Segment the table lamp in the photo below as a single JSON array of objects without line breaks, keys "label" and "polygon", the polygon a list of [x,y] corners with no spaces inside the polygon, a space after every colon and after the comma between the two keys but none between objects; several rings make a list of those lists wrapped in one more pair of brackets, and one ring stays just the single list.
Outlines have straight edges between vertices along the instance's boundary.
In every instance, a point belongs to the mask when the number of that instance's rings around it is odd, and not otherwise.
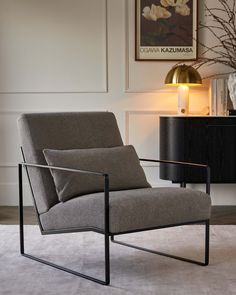
[{"label": "table lamp", "polygon": [[178,115],[188,115],[189,111],[189,86],[198,86],[202,84],[202,80],[200,74],[197,72],[198,71],[191,66],[185,65],[178,65],[172,68],[168,73],[165,79],[165,84],[171,86],[178,86]]}]

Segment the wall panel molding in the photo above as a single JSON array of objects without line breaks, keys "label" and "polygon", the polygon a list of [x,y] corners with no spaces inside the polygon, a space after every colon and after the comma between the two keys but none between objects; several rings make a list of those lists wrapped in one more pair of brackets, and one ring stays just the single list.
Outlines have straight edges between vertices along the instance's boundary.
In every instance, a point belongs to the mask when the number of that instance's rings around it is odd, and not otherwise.
[{"label": "wall panel molding", "polygon": [[[0,206],[18,206],[18,194],[19,196],[18,189],[18,183],[16,182],[12,182],[10,183],[0,183]],[[24,193],[24,206],[31,206],[33,205],[32,198],[29,187],[28,183],[24,183],[23,185]]]},{"label": "wall panel molding", "polygon": [[0,163],[0,169],[9,168],[14,168],[18,167],[18,163],[11,163],[9,162],[10,163],[5,162],[7,163],[1,162]]},{"label": "wall panel molding", "polygon": [[[67,84],[69,85],[64,87],[68,89],[62,89],[61,91],[57,91],[55,88],[55,91],[50,90],[48,91],[26,91],[23,90],[15,91],[13,88],[11,92],[11,89],[4,91],[3,88],[1,92],[1,85],[0,88],[0,95],[9,94],[33,94],[79,94],[79,93],[83,94],[89,93],[87,94],[94,93],[108,93],[109,91],[109,84],[108,61],[109,56],[108,49],[108,32],[109,28],[108,19],[108,0],[98,0],[103,2],[100,3],[103,3],[105,9],[104,10],[104,17],[100,18],[103,20],[104,20],[104,25],[103,32],[105,41],[104,46],[104,61],[105,63],[103,64],[104,68],[104,81],[102,86],[97,89],[92,89],[90,90],[89,88],[85,87],[85,90],[77,90],[70,91],[70,88],[69,83]],[[17,2],[18,8],[21,5],[20,0],[18,0],[19,4]],[[23,7],[27,4],[23,1],[22,3]],[[61,0],[61,4],[64,1],[67,3],[67,1],[66,0]],[[32,8],[32,6],[35,4],[30,5],[28,6]],[[4,0],[3,3],[0,5],[5,5]],[[75,13],[76,10],[74,9],[73,13]],[[76,36],[75,36],[73,40],[77,39],[76,38]],[[68,8],[69,6],[69,1],[68,3]],[[71,32],[68,32],[68,36],[69,34]],[[60,84],[58,85],[57,83],[57,86],[60,86]],[[43,88],[48,88],[44,86]],[[72,88],[76,88],[72,86],[71,87]],[[8,41],[11,42],[12,42],[12,40]],[[72,58],[71,61],[72,62],[73,62]],[[43,46],[42,49],[44,50]],[[88,2],[88,1],[89,0],[85,1]],[[73,2],[76,3],[76,2],[77,1]],[[42,38],[42,36],[39,37]],[[12,70],[13,69],[9,70],[12,71]],[[92,84],[93,83],[89,84],[92,85]],[[30,9],[29,12],[30,14]],[[39,87],[34,87],[37,88]],[[51,0],[53,1],[55,0]]]},{"label": "wall panel molding", "polygon": [[[134,127],[135,129],[135,126],[131,126],[131,117],[134,116],[138,116],[142,121],[142,116],[154,116],[157,118],[154,120],[159,121],[159,117],[163,115],[176,115],[176,112],[174,112],[166,110],[159,111],[157,110],[127,110],[125,113],[125,144],[130,145],[128,144],[133,144],[135,143],[131,142],[131,127]],[[148,163],[142,163],[142,166],[145,167],[155,167],[159,166],[158,164]],[[157,141],[159,141],[159,131],[158,126],[154,126],[155,134]],[[155,148],[158,150],[158,147]],[[141,143],[144,144],[145,144],[145,143]],[[148,143],[146,143],[147,144],[148,146]]]},{"label": "wall panel molding", "polygon": [[129,126],[130,116],[133,115],[154,115],[158,116],[167,115],[176,115],[176,112],[171,111],[167,110],[157,111],[159,110],[126,110],[125,113],[125,144],[130,144],[129,141]]}]

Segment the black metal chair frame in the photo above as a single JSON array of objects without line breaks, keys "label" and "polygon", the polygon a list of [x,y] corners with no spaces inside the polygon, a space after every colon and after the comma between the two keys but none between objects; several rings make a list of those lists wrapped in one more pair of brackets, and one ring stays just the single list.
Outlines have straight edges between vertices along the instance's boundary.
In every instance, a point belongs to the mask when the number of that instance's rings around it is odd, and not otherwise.
[{"label": "black metal chair frame", "polygon": [[[110,240],[115,243],[151,253],[160,255],[195,264],[205,266],[209,264],[209,220],[202,220],[178,224],[173,224],[145,229],[141,229],[117,233],[111,233],[109,229],[109,175],[107,174],[90,171],[52,166],[42,165],[23,162],[18,165],[19,189],[19,214],[20,236],[20,252],[22,256],[29,258],[42,263],[75,275],[104,285],[109,285],[110,281]],[[80,228],[72,228],[57,230],[44,230],[41,224],[36,204],[33,190],[27,167],[33,167],[41,169],[54,169],[76,173],[83,173],[100,176],[104,178],[104,230],[92,227]],[[104,235],[105,265],[105,280],[98,279],[53,263],[31,255],[26,253],[24,249],[24,221],[23,198],[23,177],[22,173],[23,167],[25,167],[32,195],[40,230],[42,235],[67,233],[91,231],[99,233]],[[198,223],[205,224],[205,253],[204,262],[197,261],[173,255],[151,250],[115,240],[113,236],[131,233],[170,227],[192,224],[200,224]],[[141,159],[139,161],[144,161],[168,164],[182,165],[206,169],[206,193],[210,195],[210,170],[209,166],[200,164],[182,162],[161,160]]]}]

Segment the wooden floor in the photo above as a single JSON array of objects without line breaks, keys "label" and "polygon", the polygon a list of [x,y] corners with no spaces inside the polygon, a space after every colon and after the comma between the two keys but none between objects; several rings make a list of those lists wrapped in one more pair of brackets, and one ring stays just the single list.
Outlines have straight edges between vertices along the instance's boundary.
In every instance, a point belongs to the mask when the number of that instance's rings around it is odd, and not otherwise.
[{"label": "wooden floor", "polygon": [[[211,224],[226,225],[236,225],[236,206],[213,206],[212,211],[212,213]],[[18,211],[17,207],[12,207],[0,206],[0,224],[10,225],[14,224],[18,224]],[[34,210],[32,207],[25,207],[25,216],[24,220],[25,224],[33,225],[38,223],[37,222]]]}]

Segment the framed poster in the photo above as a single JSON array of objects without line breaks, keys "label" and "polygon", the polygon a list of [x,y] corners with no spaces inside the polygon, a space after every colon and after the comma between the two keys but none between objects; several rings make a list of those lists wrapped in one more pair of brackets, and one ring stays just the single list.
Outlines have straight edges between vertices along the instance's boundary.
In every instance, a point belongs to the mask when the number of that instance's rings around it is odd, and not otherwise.
[{"label": "framed poster", "polygon": [[136,0],[135,4],[136,22],[136,33],[135,43],[136,52],[135,56],[136,60],[197,60],[197,0]]}]

